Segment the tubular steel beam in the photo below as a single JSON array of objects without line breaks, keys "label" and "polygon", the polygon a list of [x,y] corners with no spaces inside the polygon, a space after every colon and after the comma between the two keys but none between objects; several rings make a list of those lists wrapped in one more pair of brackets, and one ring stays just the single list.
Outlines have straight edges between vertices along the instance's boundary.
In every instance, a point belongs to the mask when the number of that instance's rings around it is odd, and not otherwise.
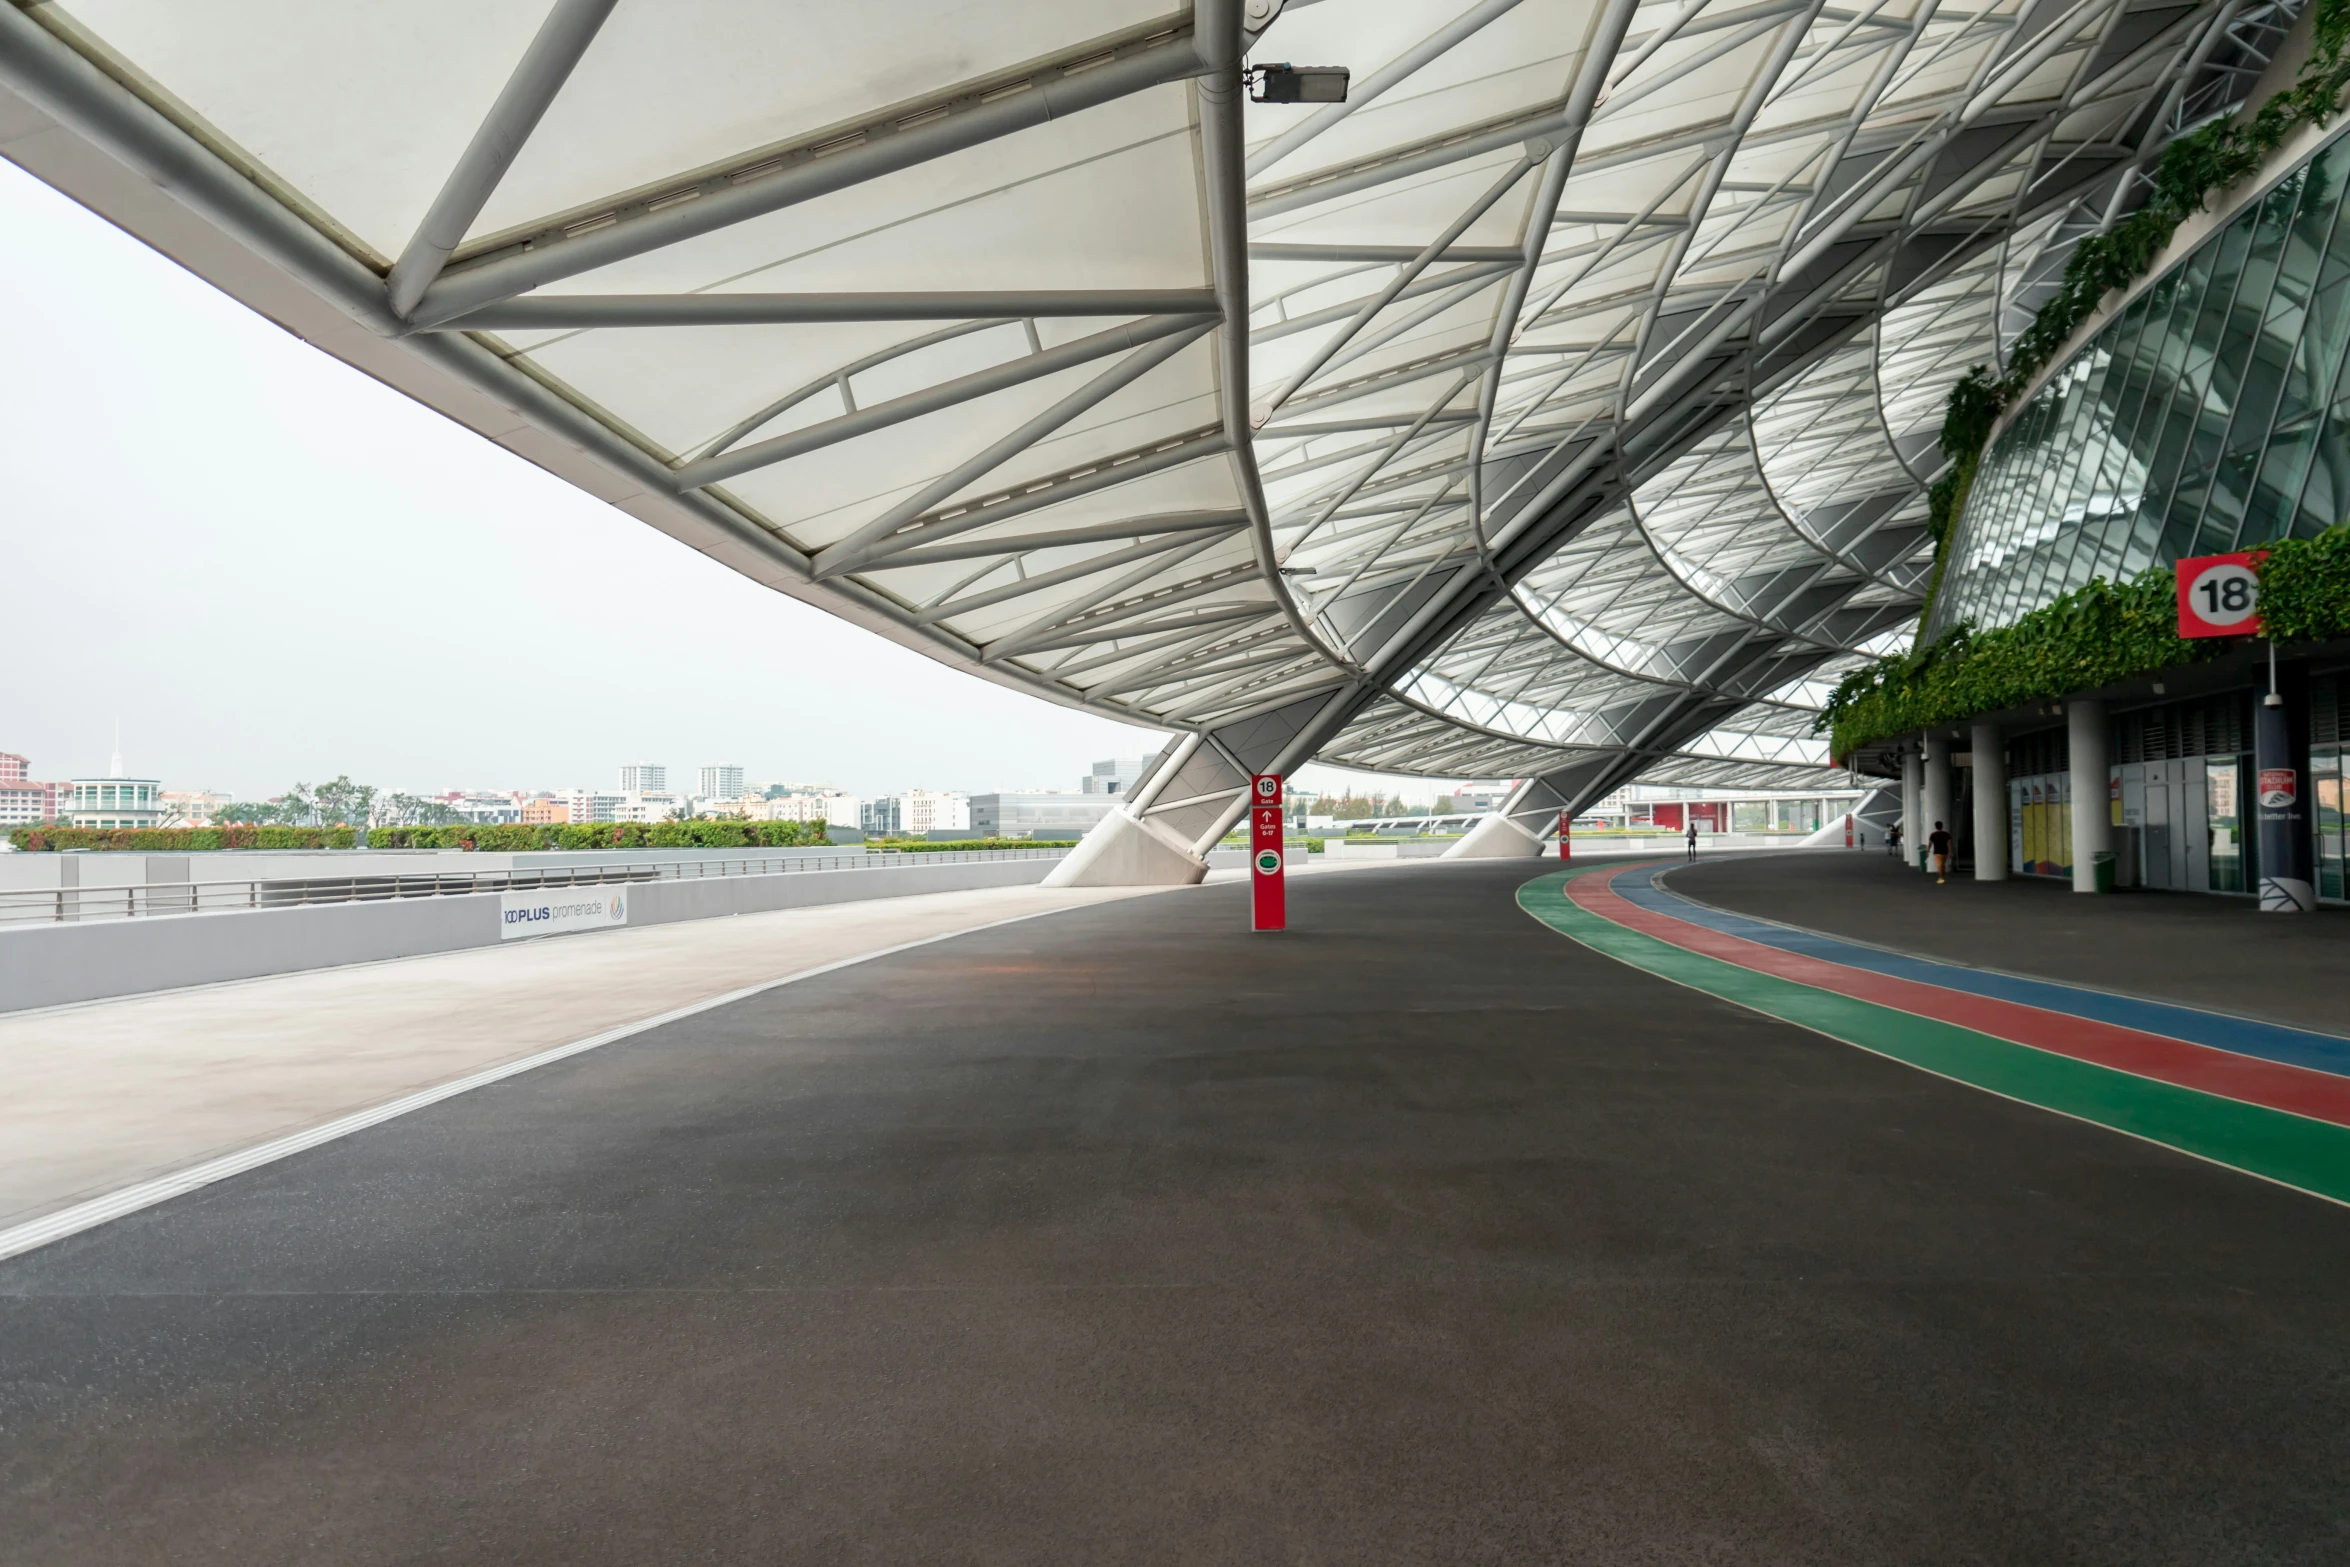
[{"label": "tubular steel beam", "polygon": [[[1369,244],[1321,244],[1256,242],[1248,245],[1247,256],[1252,260],[1306,262],[1410,262],[1420,254],[1419,247]],[[1436,261],[1448,263],[1491,263],[1514,264],[1520,256],[1516,247],[1486,246],[1452,246],[1437,257]]]},{"label": "tubular steel beam", "polygon": [[450,270],[426,292],[412,316],[419,325],[436,324],[545,285],[767,214],[1160,85],[1195,77],[1205,69],[1190,37],[1176,36],[1098,65],[1079,60],[1006,91],[981,95],[945,114],[913,114],[895,122],[868,125],[760,166],[785,165],[773,172],[747,171],[746,176],[645,214]]},{"label": "tubular steel beam", "polygon": [[1352,88],[1345,101],[1325,106],[1248,157],[1244,170],[1252,179],[1362,107],[1519,4],[1521,0],[1482,0]]},{"label": "tubular steel beam", "polygon": [[1246,525],[1245,513],[1223,511],[1159,514],[1038,534],[998,536],[952,544],[905,549],[861,569],[900,569],[997,555],[1008,556],[1081,544],[1153,537],[1160,535],[1234,528]]},{"label": "tubular steel beam", "polygon": [[387,292],[394,313],[407,316],[437,278],[614,7],[618,0],[557,0],[546,19],[388,276]]},{"label": "tubular steel beam", "polygon": [[923,624],[1003,603],[1137,561],[1151,561],[1151,570],[1157,570],[1160,558],[1182,550],[1180,558],[1187,558],[1222,536],[1245,529],[1247,523],[1245,517],[1212,528],[1193,530],[1216,536],[1195,544],[1190,532],[1151,539],[1051,571],[1025,577],[1001,587],[940,603],[919,611],[914,618]]},{"label": "tubular steel beam", "polygon": [[[1217,393],[1220,416],[1232,444],[1230,466],[1242,504],[1250,518],[1256,567],[1266,588],[1306,648],[1344,669],[1344,659],[1322,643],[1281,579],[1270,514],[1252,440],[1250,312],[1242,64],[1243,8],[1239,0],[1194,0],[1195,43],[1206,69],[1196,86],[1211,272],[1223,309]],[[986,656],[1000,656],[992,646]]]},{"label": "tubular steel beam", "polygon": [[680,489],[700,487],[908,420],[1181,333],[1197,335],[1202,325],[1195,316],[1153,318],[1082,338],[1038,354],[1031,354],[800,430],[682,466],[672,474]]},{"label": "tubular steel beam", "polygon": [[921,520],[913,527],[871,547],[865,554],[864,566],[886,562],[898,550],[922,546],[1144,477],[1228,453],[1230,443],[1220,430],[1185,437],[1154,450],[1128,454],[1091,465],[1075,476],[1052,479],[1019,489],[1010,495],[962,507],[944,516]]},{"label": "tubular steel beam", "polygon": [[1524,177],[1537,161],[1530,153],[1515,161],[1498,180],[1453,219],[1444,232],[1402,267],[1388,284],[1359,307],[1341,330],[1325,342],[1265,405],[1267,413],[1278,410],[1310,382],[1357,333],[1417,280],[1429,265]]},{"label": "tubular steel beam", "polygon": [[446,331],[609,328],[940,320],[944,321],[1216,314],[1219,305],[1213,291],[1202,289],[1052,290],[997,292],[805,293],[719,293],[676,295],[532,295],[490,305],[425,330]]},{"label": "tubular steel beam", "polygon": [[1195,323],[1192,329],[1137,349],[1118,364],[1060,400],[820,554],[816,564],[819,579],[849,568],[867,551],[936,506],[947,501],[1013,457],[1162,364],[1215,326],[1212,319]]}]

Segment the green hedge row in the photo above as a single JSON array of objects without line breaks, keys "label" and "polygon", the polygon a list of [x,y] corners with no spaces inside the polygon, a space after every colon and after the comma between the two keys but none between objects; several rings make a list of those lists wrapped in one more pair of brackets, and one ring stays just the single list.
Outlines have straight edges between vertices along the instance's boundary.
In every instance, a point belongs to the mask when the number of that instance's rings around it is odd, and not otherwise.
[{"label": "green hedge row", "polygon": [[648,823],[454,825],[374,828],[369,833],[370,848],[411,848],[503,852],[562,849],[793,847],[828,845],[829,839],[824,822],[765,822],[722,819]]},{"label": "green hedge row", "polygon": [[356,832],[348,827],[298,827],[237,824],[213,828],[144,829],[98,829],[48,824],[11,830],[10,841],[22,851],[97,850],[127,850],[165,852],[260,849],[345,849],[355,847]]},{"label": "green hedge row", "polygon": [[869,850],[913,853],[1074,847],[1077,840],[1041,840],[992,837],[957,841],[942,841],[872,838],[865,841]]},{"label": "green hedge row", "polygon": [[[2127,584],[2095,580],[2002,629],[1978,634],[1963,625],[1911,654],[1885,658],[1846,677],[1824,707],[1814,729],[1830,733],[1833,756],[1846,759],[1860,746],[2005,708],[2038,702],[2211,658],[2233,646],[2233,639],[2182,639],[2176,635],[2176,584],[2172,570],[2154,567]],[[2350,523],[2315,537],[2271,543],[2260,567],[2262,620],[2267,634],[2281,643],[2311,643],[2350,637]]]},{"label": "green hedge row", "polygon": [[[824,823],[756,822],[717,820],[641,824],[463,825],[371,828],[368,847],[516,852],[556,849],[795,847],[829,844]],[[165,829],[101,829],[48,825],[15,829],[9,836],[19,851],[51,851],[80,849],[167,852],[227,850],[354,849],[356,832],[348,827],[316,828],[239,824],[213,828]]]}]

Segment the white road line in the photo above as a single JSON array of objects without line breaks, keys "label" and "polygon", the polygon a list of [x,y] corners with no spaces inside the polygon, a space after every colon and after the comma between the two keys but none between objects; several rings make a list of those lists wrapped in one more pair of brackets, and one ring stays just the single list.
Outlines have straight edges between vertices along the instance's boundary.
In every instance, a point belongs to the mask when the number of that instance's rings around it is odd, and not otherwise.
[{"label": "white road line", "polygon": [[464,1076],[285,1136],[269,1140],[73,1205],[0,1232],[0,1259],[15,1256],[203,1187],[536,1068],[784,986],[920,947],[1069,910],[1056,908],[1035,911],[871,951],[714,996]]}]

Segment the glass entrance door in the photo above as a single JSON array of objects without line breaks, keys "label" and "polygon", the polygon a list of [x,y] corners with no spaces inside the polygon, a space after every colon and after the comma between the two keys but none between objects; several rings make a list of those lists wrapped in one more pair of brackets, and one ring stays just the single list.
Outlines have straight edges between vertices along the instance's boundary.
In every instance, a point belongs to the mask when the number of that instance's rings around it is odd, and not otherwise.
[{"label": "glass entrance door", "polygon": [[2234,757],[2206,759],[2207,832],[2209,889],[2216,892],[2244,892],[2247,888],[2241,805],[2240,758]]}]

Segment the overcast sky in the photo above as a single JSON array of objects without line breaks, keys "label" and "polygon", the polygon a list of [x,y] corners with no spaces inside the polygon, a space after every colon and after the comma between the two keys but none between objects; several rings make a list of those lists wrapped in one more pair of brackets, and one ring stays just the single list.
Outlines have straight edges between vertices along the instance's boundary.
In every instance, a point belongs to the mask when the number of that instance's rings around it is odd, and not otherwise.
[{"label": "overcast sky", "polygon": [[[831,783],[848,790],[1072,788],[1094,759],[1152,753],[1165,737],[1026,696],[961,673],[754,584],[300,342],[5,162],[0,166],[0,511],[10,674],[0,689],[0,749],[25,754],[43,779],[104,771],[118,719],[126,772],[250,798],[340,773],[395,789],[614,787],[621,762],[656,761],[677,770],[738,761],[754,779]],[[1300,783],[1325,788],[1400,781],[1309,768]]]}]

